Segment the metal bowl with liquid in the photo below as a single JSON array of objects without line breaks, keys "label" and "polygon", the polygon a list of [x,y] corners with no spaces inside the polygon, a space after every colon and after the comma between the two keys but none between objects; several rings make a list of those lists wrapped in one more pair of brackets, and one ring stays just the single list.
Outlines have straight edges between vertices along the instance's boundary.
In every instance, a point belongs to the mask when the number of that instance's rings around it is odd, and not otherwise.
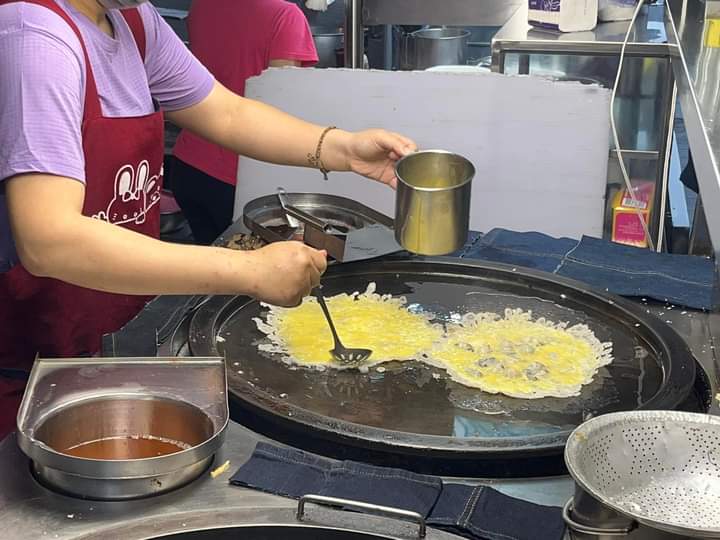
[{"label": "metal bowl with liquid", "polygon": [[79,359],[75,360],[37,360],[18,417],[18,444],[32,462],[32,469],[37,478],[48,487],[68,494],[90,499],[113,500],[138,498],[165,492],[190,482],[208,468],[223,441],[228,419],[226,384],[224,364],[220,359]]}]

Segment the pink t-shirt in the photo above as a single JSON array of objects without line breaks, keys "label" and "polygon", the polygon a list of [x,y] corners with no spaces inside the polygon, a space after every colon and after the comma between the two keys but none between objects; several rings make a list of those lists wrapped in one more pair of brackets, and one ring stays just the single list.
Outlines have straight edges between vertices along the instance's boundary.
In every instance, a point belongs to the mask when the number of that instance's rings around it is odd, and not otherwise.
[{"label": "pink t-shirt", "polygon": [[[318,59],[311,31],[304,15],[299,7],[284,0],[193,0],[188,23],[191,51],[205,65],[218,81],[234,92],[244,95],[245,81],[267,69],[271,60],[295,60],[306,66],[314,65]],[[237,155],[187,132],[183,132],[178,139],[174,154],[184,162],[218,179],[230,184],[236,184],[238,160]]]}]

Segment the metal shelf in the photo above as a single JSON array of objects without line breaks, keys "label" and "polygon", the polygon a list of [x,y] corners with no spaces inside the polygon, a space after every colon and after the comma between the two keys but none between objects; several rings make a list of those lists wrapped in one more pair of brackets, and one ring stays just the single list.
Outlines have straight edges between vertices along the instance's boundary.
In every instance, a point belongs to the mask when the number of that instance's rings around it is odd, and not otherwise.
[{"label": "metal shelf", "polygon": [[678,89],[678,94],[700,190],[710,235],[717,261],[720,252],[720,172],[719,168],[720,158],[720,73],[720,0],[666,0],[665,26],[672,52],[671,58]]},{"label": "metal shelf", "polygon": [[396,24],[401,25],[446,25],[469,26],[502,26],[525,0],[442,0],[441,10],[437,0],[363,0],[363,19],[365,24],[370,25]]},{"label": "metal shelf", "polygon": [[[640,178],[653,176],[657,185],[653,215],[650,227],[658,249],[663,248],[665,207],[671,142],[674,119],[675,91],[673,74],[670,66],[671,46],[668,45],[664,22],[664,5],[651,5],[643,8],[634,26],[626,52],[627,59],[619,92],[619,104],[616,110],[623,119],[619,127],[624,158],[638,167],[631,173]],[[614,81],[617,65],[608,60],[618,58],[628,29],[629,21],[599,23],[593,31],[566,33],[554,32],[536,28],[528,24],[528,8],[525,2],[492,39],[492,70],[501,73],[514,72],[512,62],[517,60],[517,73],[522,74],[534,73],[549,57],[555,58],[550,64],[558,76],[593,81],[608,87]],[[617,152],[611,148],[609,179],[618,179]]]},{"label": "metal shelf", "polygon": [[[527,4],[523,4],[493,38],[493,62],[508,53],[524,53],[602,56],[618,56],[628,27],[628,21],[624,21],[599,24],[594,30],[585,32],[563,33],[540,30],[528,24],[528,11]],[[668,56],[668,47],[661,23],[656,23],[652,20],[660,7],[643,10],[636,24],[631,43],[626,48],[627,57],[663,58]],[[502,67],[494,64],[493,71],[503,71]]]}]

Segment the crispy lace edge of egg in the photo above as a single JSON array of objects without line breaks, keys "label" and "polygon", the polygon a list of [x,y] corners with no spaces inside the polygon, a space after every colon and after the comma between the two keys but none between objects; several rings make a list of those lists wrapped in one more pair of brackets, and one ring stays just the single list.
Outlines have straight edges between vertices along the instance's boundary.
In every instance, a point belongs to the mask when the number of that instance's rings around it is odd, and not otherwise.
[{"label": "crispy lace edge of egg", "polygon": [[[270,342],[257,345],[260,351],[279,355],[285,364],[323,371],[329,367],[340,370],[356,368],[365,373],[371,367],[394,360],[398,361],[415,360],[434,366],[445,371],[452,380],[469,388],[476,388],[491,394],[499,394],[521,399],[562,398],[574,397],[580,394],[582,387],[592,382],[600,369],[613,361],[612,350],[612,343],[600,341],[585,323],[568,326],[567,322],[554,323],[543,317],[533,320],[531,310],[506,308],[503,315],[491,312],[465,313],[459,322],[448,325],[439,342],[431,350],[418,351],[415,357],[389,360],[381,358],[371,359],[360,367],[338,363],[324,364],[316,364],[300,362],[291,355],[287,344],[279,333],[277,324],[284,313],[292,310],[262,303],[263,306],[269,309],[266,322],[259,318],[253,318],[259,330],[269,338]],[[587,375],[581,383],[548,391],[528,393],[508,391],[504,389],[481,384],[452,369],[441,359],[437,355],[452,333],[453,329],[470,328],[479,324],[502,320],[516,321],[533,324],[565,332],[589,345],[593,354],[595,367]],[[341,294],[354,298],[368,297],[402,307],[408,303],[404,296],[394,297],[390,294],[379,295],[376,291],[376,283],[372,282],[363,293],[356,291],[349,295]],[[419,314],[429,321],[434,317],[430,314]],[[309,302],[317,302],[315,298],[310,297],[303,300]]]},{"label": "crispy lace edge of egg", "polygon": [[460,322],[447,328],[446,337],[450,337],[454,329],[471,328],[480,324],[498,322],[503,320],[534,324],[547,328],[565,332],[587,344],[591,349],[594,360],[594,369],[589,371],[581,383],[549,390],[529,393],[507,391],[499,386],[484,385],[476,380],[470,379],[464,376],[459,372],[452,369],[441,359],[437,356],[445,342],[432,350],[423,361],[446,371],[451,379],[467,387],[476,388],[493,395],[500,394],[520,399],[565,398],[578,396],[584,386],[592,382],[601,368],[613,362],[612,343],[608,342],[601,342],[586,324],[578,324],[571,326],[566,322],[555,323],[544,318],[532,319],[532,311],[528,310],[506,308],[503,316],[496,313],[485,312],[464,314]]},{"label": "crispy lace edge of egg", "polygon": [[[284,314],[296,308],[284,308],[264,303],[260,303],[264,307],[269,309],[266,322],[258,317],[253,318],[259,331],[266,335],[270,342],[257,345],[259,350],[268,353],[278,355],[285,364],[323,371],[329,367],[337,370],[358,369],[362,372],[366,372],[372,367],[389,362],[396,361],[423,360],[428,351],[418,351],[417,356],[389,359],[378,357],[369,359],[360,366],[348,365],[337,362],[326,364],[316,364],[309,362],[300,362],[289,353],[289,346],[280,333],[278,324]],[[363,298],[367,298],[394,305],[399,308],[405,308],[408,299],[404,296],[395,297],[391,294],[380,294],[376,292],[377,286],[375,282],[370,282],[364,292],[356,291],[350,294],[342,293],[330,298],[336,298],[346,296],[356,300]],[[425,319],[429,325],[434,315],[427,313],[413,313]],[[317,303],[315,297],[306,297],[302,302]],[[430,325],[436,328],[440,325]]]}]

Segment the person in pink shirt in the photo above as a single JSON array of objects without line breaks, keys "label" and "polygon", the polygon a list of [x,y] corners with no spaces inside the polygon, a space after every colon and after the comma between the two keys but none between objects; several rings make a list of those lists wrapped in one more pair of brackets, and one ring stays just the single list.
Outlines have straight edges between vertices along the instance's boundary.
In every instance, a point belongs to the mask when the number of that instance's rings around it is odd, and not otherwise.
[{"label": "person in pink shirt", "polygon": [[[246,79],[261,74],[266,68],[283,66],[310,67],[317,63],[318,56],[307,20],[298,6],[284,0],[194,0],[191,6],[188,25],[191,51],[221,83],[237,94],[244,95]],[[237,177],[238,158],[236,154],[187,131],[182,131],[176,144],[170,184],[176,199],[190,225],[196,242],[202,244],[211,244],[232,222],[235,186]]]}]

